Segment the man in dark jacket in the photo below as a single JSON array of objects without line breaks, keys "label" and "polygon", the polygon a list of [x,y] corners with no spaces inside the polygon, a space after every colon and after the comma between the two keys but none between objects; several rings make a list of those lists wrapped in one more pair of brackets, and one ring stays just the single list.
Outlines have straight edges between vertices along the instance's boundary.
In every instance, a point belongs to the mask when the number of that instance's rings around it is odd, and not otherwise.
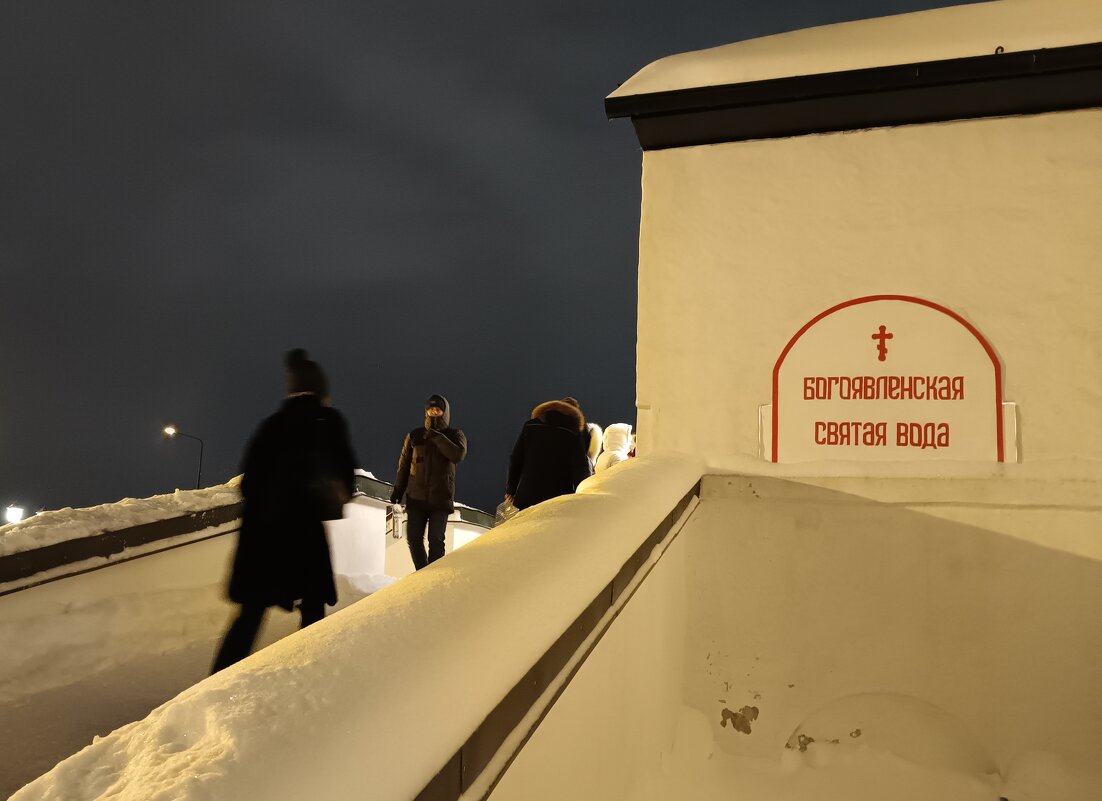
[{"label": "man in dark jacket", "polygon": [[241,606],[240,613],[227,632],[212,666],[212,674],[242,659],[250,653],[269,606],[279,606],[289,611],[299,602],[302,628],[323,618],[325,604],[335,605],[337,598],[328,544],[322,520],[342,517],[341,508],[353,495],[355,462],[345,419],[329,405],[327,381],[319,366],[300,348],[287,353],[287,396],[279,410],[263,422],[248,444],[244,458],[241,491],[244,503],[243,517],[228,589],[229,598]]},{"label": "man in dark jacket", "polygon": [[[454,508],[456,464],[466,456],[467,441],[463,431],[450,427],[450,404],[442,395],[432,395],[426,403],[424,426],[407,433],[402,448],[391,503],[405,503],[407,514],[407,538],[414,566],[419,570],[444,555],[447,520]],[[429,545],[427,554],[425,547],[426,525]]]},{"label": "man in dark jacket", "polygon": [[524,425],[511,454],[506,482],[506,500],[511,500],[518,509],[523,509],[554,497],[573,493],[581,482],[592,473],[582,442],[581,436],[586,427],[584,416],[578,407],[560,399],[538,405],[533,411],[530,418]]}]

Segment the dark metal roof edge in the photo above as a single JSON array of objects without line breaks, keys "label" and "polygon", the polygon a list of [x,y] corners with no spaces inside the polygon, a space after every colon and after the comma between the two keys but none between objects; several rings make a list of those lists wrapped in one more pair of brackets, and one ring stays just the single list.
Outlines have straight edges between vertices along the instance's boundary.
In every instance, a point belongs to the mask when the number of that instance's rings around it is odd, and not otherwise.
[{"label": "dark metal roof edge", "polygon": [[981,80],[1010,79],[1047,73],[1086,70],[1102,67],[1102,42],[975,56],[752,81],[605,98],[605,107],[607,119],[675,114],[736,106],[764,105],[820,97],[869,93],[901,88],[917,88]]}]

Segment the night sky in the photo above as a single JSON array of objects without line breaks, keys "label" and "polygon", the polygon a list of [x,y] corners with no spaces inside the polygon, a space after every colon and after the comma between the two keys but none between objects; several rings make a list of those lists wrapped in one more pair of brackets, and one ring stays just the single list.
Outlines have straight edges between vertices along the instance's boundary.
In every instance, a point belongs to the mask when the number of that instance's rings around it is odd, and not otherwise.
[{"label": "night sky", "polygon": [[35,510],[88,505],[194,487],[199,446],[190,440],[165,441],[159,431],[169,421],[205,440],[204,485],[234,476],[247,438],[283,397],[282,352],[304,346],[329,374],[334,404],[349,418],[359,462],[382,479],[392,480],[403,433],[421,423],[424,398],[438,391],[453,402],[453,424],[466,430],[471,449],[457,476],[459,500],[491,510],[500,500],[510,446],[534,404],[574,395],[595,423],[634,422],[635,285],[641,155],[629,122],[604,119],[603,97],[642,66],[665,55],[821,24],[953,4],[945,0],[803,0],[679,2],[428,3],[86,2],[5,2],[0,14],[0,506],[17,502]]}]

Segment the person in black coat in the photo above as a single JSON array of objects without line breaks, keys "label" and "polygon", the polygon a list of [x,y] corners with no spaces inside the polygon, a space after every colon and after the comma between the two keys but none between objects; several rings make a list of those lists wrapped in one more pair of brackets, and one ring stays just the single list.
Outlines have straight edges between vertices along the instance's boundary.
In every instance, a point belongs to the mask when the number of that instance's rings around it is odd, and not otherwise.
[{"label": "person in black coat", "polygon": [[[407,514],[407,539],[415,569],[419,570],[444,555],[447,519],[454,510],[456,464],[467,454],[467,441],[463,431],[450,427],[450,404],[442,395],[434,394],[426,401],[424,426],[409,432],[403,441],[391,504],[405,503]],[[426,526],[429,546],[427,553],[425,548]]]},{"label": "person in black coat", "polygon": [[300,348],[287,353],[287,396],[279,410],[263,422],[248,444],[244,459],[241,489],[244,505],[241,528],[228,587],[228,597],[242,608],[224,637],[212,667],[212,674],[249,655],[269,606],[278,606],[290,611],[298,601],[303,628],[323,618],[325,604],[335,605],[337,596],[323,520],[342,517],[341,507],[354,493],[355,460],[344,416],[328,405],[328,385],[322,370]]},{"label": "person in black coat", "polygon": [[584,416],[578,407],[566,401],[554,400],[539,405],[532,411],[531,418],[524,425],[512,451],[508,468],[505,498],[521,510],[554,497],[573,493],[579,484],[592,473],[582,440],[582,433],[586,428]]}]

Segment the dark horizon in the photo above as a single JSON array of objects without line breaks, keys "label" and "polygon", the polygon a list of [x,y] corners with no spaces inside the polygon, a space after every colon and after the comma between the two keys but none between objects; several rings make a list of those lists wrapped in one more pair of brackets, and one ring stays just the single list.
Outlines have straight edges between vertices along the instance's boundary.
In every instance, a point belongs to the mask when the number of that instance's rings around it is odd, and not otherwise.
[{"label": "dark horizon", "polygon": [[11,5],[0,11],[0,61],[8,78],[0,90],[7,123],[0,133],[0,213],[5,305],[0,321],[6,388],[0,397],[0,507],[16,502],[35,509],[85,506],[194,487],[198,444],[161,437],[166,423],[205,440],[204,485],[232,478],[250,433],[282,400],[284,351],[304,346],[329,375],[334,404],[349,420],[361,466],[392,482],[403,435],[421,422],[423,402],[432,393],[447,395],[471,449],[457,476],[457,499],[491,511],[501,499],[509,448],[532,408],[547,399],[575,396],[593,422],[633,422],[640,152],[629,123],[604,119],[603,97],[642,67],[662,56],[820,24],[950,5],[946,0],[791,0],[742,8],[712,0],[686,5],[581,4],[488,10],[433,3],[414,17],[403,9],[338,2],[303,9],[207,2],[165,7],[128,1],[96,8],[73,2]]}]

